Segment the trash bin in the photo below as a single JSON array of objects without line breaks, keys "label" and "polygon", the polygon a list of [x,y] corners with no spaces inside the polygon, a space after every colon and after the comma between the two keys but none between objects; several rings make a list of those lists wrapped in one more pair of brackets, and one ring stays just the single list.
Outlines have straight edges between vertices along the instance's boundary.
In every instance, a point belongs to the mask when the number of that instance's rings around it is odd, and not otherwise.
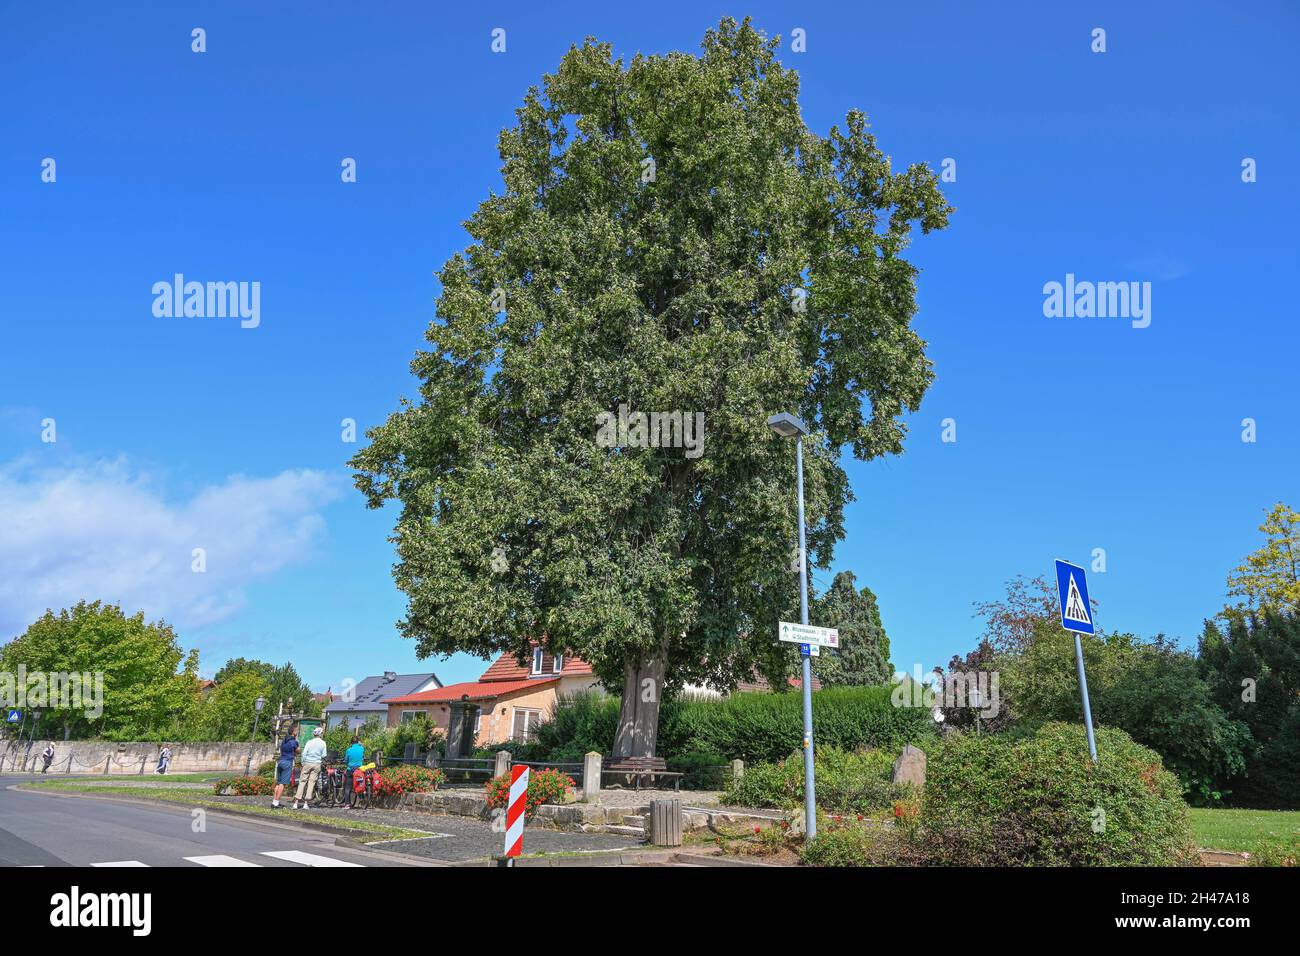
[{"label": "trash bin", "polygon": [[683,824],[682,805],[680,799],[672,798],[668,799],[653,799],[650,804],[650,840],[653,846],[670,847],[682,846],[682,836]]}]

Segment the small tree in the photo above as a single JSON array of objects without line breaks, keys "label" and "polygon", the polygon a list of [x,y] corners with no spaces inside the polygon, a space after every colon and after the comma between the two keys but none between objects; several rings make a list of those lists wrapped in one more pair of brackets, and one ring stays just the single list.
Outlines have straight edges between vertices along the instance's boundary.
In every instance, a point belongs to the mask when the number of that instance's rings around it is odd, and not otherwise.
[{"label": "small tree", "polygon": [[814,621],[820,626],[838,628],[840,641],[839,649],[823,650],[821,655],[813,660],[813,671],[824,686],[849,685],[882,685],[891,682],[893,671],[889,658],[889,640],[884,629],[875,594],[867,587],[857,590],[853,572],[845,571],[836,575],[829,590],[816,601]]},{"label": "small tree", "polygon": [[1272,509],[1259,529],[1266,537],[1265,544],[1246,558],[1245,562],[1228,575],[1228,595],[1245,597],[1245,608],[1252,610],[1271,605],[1280,609],[1294,611],[1300,608],[1300,514],[1279,501]]}]

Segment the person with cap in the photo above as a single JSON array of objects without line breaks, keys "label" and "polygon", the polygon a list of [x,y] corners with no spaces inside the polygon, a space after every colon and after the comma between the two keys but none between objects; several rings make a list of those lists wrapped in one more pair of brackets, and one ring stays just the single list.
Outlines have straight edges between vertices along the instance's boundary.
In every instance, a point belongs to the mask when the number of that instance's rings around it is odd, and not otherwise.
[{"label": "person with cap", "polygon": [[300,802],[304,809],[309,805],[313,797],[327,749],[321,726],[313,729],[313,737],[302,749],[302,765],[296,792],[293,808],[298,810]]}]

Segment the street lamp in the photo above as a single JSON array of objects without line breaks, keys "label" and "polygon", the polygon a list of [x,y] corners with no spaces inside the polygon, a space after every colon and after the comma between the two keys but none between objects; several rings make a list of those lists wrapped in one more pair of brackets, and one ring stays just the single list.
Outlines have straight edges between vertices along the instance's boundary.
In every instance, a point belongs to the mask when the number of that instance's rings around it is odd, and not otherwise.
[{"label": "street lamp", "polygon": [[259,696],[255,701],[255,721],[252,736],[249,743],[255,743],[257,729],[260,718],[260,714],[264,708],[267,702],[266,698]]},{"label": "street lamp", "polygon": [[[803,480],[802,438],[810,433],[807,426],[799,417],[789,413],[780,413],[769,418],[767,423],[780,437],[796,439],[797,490],[798,500],[798,548],[800,583],[800,624],[808,625],[808,599]],[[805,831],[808,841],[816,837],[816,812],[811,683],[810,647],[801,645],[803,723],[804,727],[803,744],[805,779]]]}]

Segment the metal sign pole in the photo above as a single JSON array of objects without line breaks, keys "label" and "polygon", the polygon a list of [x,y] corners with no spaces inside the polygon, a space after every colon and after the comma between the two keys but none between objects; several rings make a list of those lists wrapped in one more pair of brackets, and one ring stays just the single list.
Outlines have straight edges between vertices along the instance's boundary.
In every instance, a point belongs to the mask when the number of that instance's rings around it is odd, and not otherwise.
[{"label": "metal sign pole", "polygon": [[[813,733],[813,719],[811,697],[811,680],[810,649],[801,649],[802,676],[803,748],[805,779],[805,827],[806,839],[811,842],[816,836],[817,831],[815,785],[815,767]],[[808,625],[807,566],[804,504],[802,435],[797,442],[798,519],[800,572],[800,620],[803,625]]]},{"label": "metal sign pole", "polygon": [[1084,718],[1090,754],[1093,764],[1098,762],[1085,669],[1080,635],[1078,631],[1074,632],[1078,681],[1082,700]]}]

